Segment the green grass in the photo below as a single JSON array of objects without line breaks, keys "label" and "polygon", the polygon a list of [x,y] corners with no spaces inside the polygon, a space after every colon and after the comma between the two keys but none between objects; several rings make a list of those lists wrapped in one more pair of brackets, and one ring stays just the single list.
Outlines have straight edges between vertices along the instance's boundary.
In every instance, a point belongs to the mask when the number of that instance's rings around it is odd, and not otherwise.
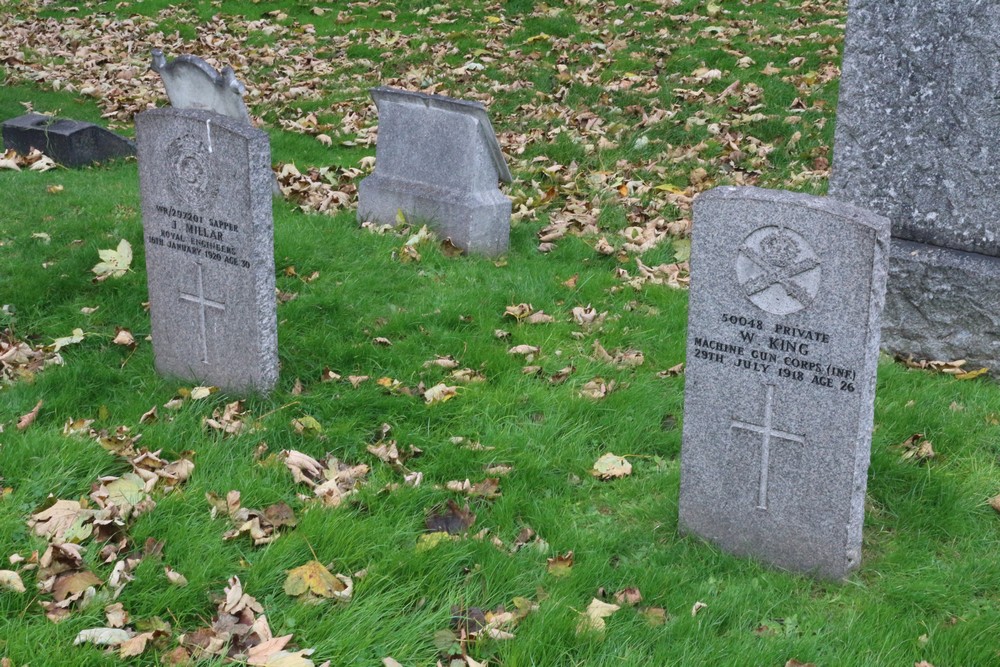
[{"label": "green grass", "polygon": [[[378,665],[389,655],[405,665],[432,665],[441,657],[433,636],[450,625],[452,605],[490,609],[524,596],[540,603],[507,640],[472,642],[469,654],[492,665],[784,665],[791,659],[823,665],[989,665],[999,661],[995,638],[1000,627],[1000,522],[986,501],[1000,490],[1000,391],[991,381],[961,381],[884,362],[880,365],[862,566],[845,584],[822,583],[733,557],[676,531],[683,377],[660,379],[656,373],[684,360],[687,293],[650,285],[635,291],[614,276],[619,267],[635,273],[634,259],[598,256],[592,238],[565,237],[548,255],[536,251],[538,229],[574,204],[593,203],[601,234],[620,247],[620,229],[661,216],[669,223],[689,216],[684,198],[712,185],[743,182],[822,193],[826,174],[814,161],[831,156],[837,81],[811,75],[838,62],[843,2],[720,2],[723,14],[708,16],[708,3],[617,2],[569,7],[513,0],[489,5],[403,1],[349,7],[319,2],[226,2],[179,10],[174,3],[57,2],[40,14],[64,22],[134,18],[141,31],[179,32],[182,40],[150,38],[173,54],[188,50],[226,62],[248,57],[238,75],[267,99],[248,98],[271,136],[274,161],[352,167],[374,147],[344,147],[340,123],[348,109],[374,125],[363,90],[416,69],[457,96],[488,95],[496,130],[513,133],[511,196],[521,202],[556,192],[512,227],[510,251],[503,260],[446,256],[433,245],[421,245],[422,261],[402,264],[396,256],[404,239],[357,229],[352,208],[331,216],[305,215],[289,202],[274,204],[277,287],[298,297],[278,306],[281,377],[275,393],[245,401],[260,430],[224,439],[201,425],[234,397],[217,394],[172,413],[161,407],[184,385],[152,372],[136,163],[42,173],[1,171],[0,274],[0,326],[38,345],[83,328],[86,339],[61,351],[66,362],[0,391],[0,518],[0,557],[45,550],[25,521],[51,495],[68,500],[87,496],[98,477],[127,473],[128,465],[89,439],[61,435],[67,419],[94,419],[94,428],[128,427],[167,459],[193,449],[196,468],[190,480],[128,526],[131,546],[164,540],[162,562],[143,561],[119,598],[136,624],[158,617],[171,624],[172,634],[130,661],[72,641],[81,629],[104,626],[103,599],[56,625],[44,618],[32,571],[22,572],[29,593],[0,592],[0,655],[16,666],[154,664],[215,614],[213,599],[235,574],[262,604],[275,635],[294,633],[293,644],[334,665]],[[29,101],[35,109],[129,128],[128,115],[100,120],[142,89],[136,82],[100,99],[53,88],[54,73],[28,81],[38,62],[25,52],[25,65],[1,59],[0,117],[18,116]],[[417,550],[427,514],[460,495],[441,488],[450,480],[481,481],[495,464],[512,465],[496,500],[471,499],[475,525],[508,544],[528,525],[549,545],[510,554],[471,537]],[[371,465],[368,484],[340,509],[315,508],[274,454],[286,448]],[[266,547],[221,539],[230,522],[212,517],[205,495],[234,489],[255,509],[283,500],[295,508],[300,524]],[[283,594],[284,574],[315,557],[338,573],[365,571],[347,605],[307,606]],[[423,362],[447,354],[487,377],[441,405],[387,392],[374,381],[387,376],[411,387],[446,381],[447,372]],[[613,592],[637,586],[645,605],[664,608],[669,620],[655,627],[630,607],[611,616],[604,637],[576,634],[579,615],[600,591]],[[424,475],[422,486],[384,490],[402,477],[365,450],[382,423],[392,424],[392,438],[425,452],[406,464]],[[280,88],[312,79],[306,68],[275,84],[280,68],[316,50],[336,69],[301,98],[284,99]],[[97,252],[125,238],[135,249],[133,271],[120,279],[91,282]],[[539,345],[545,375],[574,364],[576,371],[560,386],[522,372],[523,361],[506,353],[515,344]],[[299,118],[299,108],[335,125],[333,146],[281,130],[278,120]],[[643,366],[622,370],[590,358],[595,339],[608,349],[634,347],[646,354]],[[632,457],[632,476],[599,483],[588,470],[607,451]],[[931,439],[938,457],[924,465],[902,460],[896,445],[918,431]],[[525,325],[503,317],[505,307],[524,302],[555,316],[553,324]],[[599,331],[585,332],[569,320],[572,307],[590,305],[609,314]],[[228,21],[221,48],[191,41],[216,13]],[[579,398],[580,387],[596,375],[621,387],[597,403]],[[567,578],[548,574],[545,559],[573,550],[576,562]],[[4,20],[36,20],[32,2],[6,2]],[[147,55],[109,39],[112,57],[131,60],[141,73]],[[322,435],[297,435],[290,421],[308,414],[320,422]],[[111,343],[118,326],[132,331],[140,343],[134,352]],[[670,242],[642,256],[647,265],[674,262]],[[85,560],[102,578],[112,571],[89,543]],[[20,433],[14,423],[42,399],[35,425]],[[163,563],[188,577],[184,589],[167,584]],[[470,452],[449,441],[459,435],[494,449]],[[451,70],[471,60],[487,63],[485,72],[460,74]],[[626,198],[616,188],[625,180],[649,186]],[[159,405],[160,420],[140,426],[139,417]],[[701,68],[722,70],[718,79],[695,81]],[[320,382],[325,367],[345,376],[341,382]],[[700,166],[708,179],[694,188],[688,175]],[[427,49],[392,47],[394,35]],[[353,389],[347,375],[369,375],[372,379]],[[643,127],[638,122],[659,108],[667,113]],[[302,38],[305,23],[315,26],[316,44]],[[319,271],[312,283],[285,274],[291,265],[301,277]],[[269,64],[266,49],[288,48]],[[637,84],[620,86],[630,72],[641,75]],[[718,99],[738,79],[740,93]],[[616,145],[596,150],[601,135]],[[790,110],[797,97],[809,110]],[[589,113],[603,122],[588,130]]]}]

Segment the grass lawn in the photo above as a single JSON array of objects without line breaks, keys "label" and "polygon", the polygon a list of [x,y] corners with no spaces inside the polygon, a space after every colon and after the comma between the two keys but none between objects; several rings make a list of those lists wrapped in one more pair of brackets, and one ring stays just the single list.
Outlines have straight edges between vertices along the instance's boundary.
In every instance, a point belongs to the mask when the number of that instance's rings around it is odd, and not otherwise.
[{"label": "grass lawn", "polygon": [[[0,572],[0,665],[247,664],[248,650],[269,636],[292,638],[254,664],[291,665],[481,665],[1000,665],[1000,519],[988,500],[1000,492],[1000,391],[992,381],[917,370],[885,358],[880,366],[862,568],[844,583],[822,583],[729,556],[676,530],[683,372],[686,317],[686,255],[692,197],[717,184],[747,184],[823,193],[829,172],[845,4],[842,0],[433,3],[427,0],[139,2],[0,0],[0,119],[31,109],[103,123],[130,135],[135,112],[167,101],[147,59],[153,46],[234,66],[294,196],[274,203],[281,381],[267,398],[207,394],[153,373],[136,165],[132,160],[82,170],[0,170],[0,341],[38,357],[0,360]],[[405,248],[416,227],[376,234],[355,224],[354,187],[371,167],[377,118],[366,89],[381,83],[485,102],[514,174],[511,249],[504,258],[455,257],[433,239]],[[355,466],[325,504],[303,479],[301,453],[327,466]],[[135,252],[129,273],[95,283],[91,268],[124,238]],[[110,649],[73,640],[84,630],[122,625],[133,639]],[[632,473],[604,481],[590,472],[608,452],[628,458]],[[619,606],[599,629],[582,620],[594,600]],[[914,457],[902,443],[918,432],[933,444]],[[426,401],[421,390],[444,383],[451,400]],[[519,346],[539,347],[530,357],[508,352]],[[315,605],[295,594],[311,584]]]}]

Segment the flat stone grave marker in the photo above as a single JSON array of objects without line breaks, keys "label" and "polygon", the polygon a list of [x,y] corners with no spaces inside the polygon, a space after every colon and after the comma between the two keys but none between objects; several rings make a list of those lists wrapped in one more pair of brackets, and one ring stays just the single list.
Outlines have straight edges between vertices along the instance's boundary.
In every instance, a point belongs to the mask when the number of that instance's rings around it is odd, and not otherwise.
[{"label": "flat stone grave marker", "polygon": [[849,0],[830,195],[866,208],[891,219],[893,239],[882,342],[887,351],[931,359],[952,360],[962,358],[1000,371],[1000,230],[995,215],[1000,206],[1000,163],[994,151],[1000,137],[1000,4],[994,0]]},{"label": "flat stone grave marker", "polygon": [[853,206],[810,195],[753,188],[720,187],[698,196],[694,207],[679,519],[681,531],[698,535],[735,554],[756,557],[780,568],[840,579],[859,564],[867,470],[869,461],[881,310],[885,286],[889,225],[886,219]]},{"label": "flat stone grave marker", "polygon": [[38,149],[58,163],[67,167],[79,167],[114,159],[136,155],[135,144],[124,137],[92,123],[34,113],[30,113],[3,122],[2,133],[5,148],[14,150],[26,156],[33,148]]},{"label": "flat stone grave marker", "polygon": [[501,254],[508,249],[512,203],[498,188],[498,181],[510,182],[511,178],[486,110],[481,104],[444,97],[381,87],[370,91],[380,113],[375,171],[358,185],[358,219],[385,225],[396,225],[399,211],[413,224],[428,223],[440,237],[447,238],[464,251],[489,255]]},{"label": "flat stone grave marker", "polygon": [[159,373],[235,391],[268,392],[277,380],[278,372],[270,155],[266,133],[212,111],[166,108],[147,111],[136,116],[139,171],[155,366]]}]

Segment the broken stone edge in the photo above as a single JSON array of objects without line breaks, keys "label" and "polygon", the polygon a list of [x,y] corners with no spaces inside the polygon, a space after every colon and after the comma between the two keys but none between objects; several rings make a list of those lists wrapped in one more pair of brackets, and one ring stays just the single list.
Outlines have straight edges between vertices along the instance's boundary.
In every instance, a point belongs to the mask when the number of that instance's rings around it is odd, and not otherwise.
[{"label": "broken stone edge", "polygon": [[505,183],[511,183],[513,179],[498,142],[486,108],[481,104],[477,102],[456,99],[440,95],[433,95],[388,87],[375,87],[368,91],[378,109],[382,101],[394,100],[398,102],[412,104],[414,100],[422,101],[425,106],[449,111],[458,112],[475,117],[483,134],[500,180]]}]

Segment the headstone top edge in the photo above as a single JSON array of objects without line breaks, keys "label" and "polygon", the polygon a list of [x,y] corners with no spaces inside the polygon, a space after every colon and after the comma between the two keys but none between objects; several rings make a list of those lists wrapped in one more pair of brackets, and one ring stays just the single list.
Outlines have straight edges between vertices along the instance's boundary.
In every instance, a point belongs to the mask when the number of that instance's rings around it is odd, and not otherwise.
[{"label": "headstone top edge", "polygon": [[269,139],[267,133],[262,130],[238,121],[229,116],[211,111],[200,109],[169,107],[151,109],[141,112],[135,116],[137,123],[142,118],[175,117],[180,117],[198,121],[210,121],[212,125],[219,126],[232,133],[249,140]]},{"label": "headstone top edge", "polygon": [[441,95],[436,95],[383,86],[370,88],[369,93],[378,108],[382,101],[389,100],[412,104],[420,103],[429,108],[436,108],[464,114],[473,117],[479,124],[481,131],[498,173],[499,179],[506,184],[512,182],[513,178],[496,138],[496,134],[485,106],[478,102],[457,99]]},{"label": "headstone top edge", "polygon": [[220,72],[200,57],[190,54],[182,54],[168,61],[161,49],[155,47],[151,52],[152,60],[151,69],[159,74],[170,73],[176,68],[184,66],[192,66],[202,71],[218,88],[229,88],[242,97],[247,92],[245,87],[235,76],[235,71],[229,66],[225,66]]},{"label": "headstone top edge", "polygon": [[890,223],[889,219],[870,210],[836,198],[783,190],[778,190],[748,186],[720,186],[700,193],[694,200],[695,205],[700,202],[748,200],[764,203],[779,204],[791,204],[870,227],[879,232],[889,233]]}]

